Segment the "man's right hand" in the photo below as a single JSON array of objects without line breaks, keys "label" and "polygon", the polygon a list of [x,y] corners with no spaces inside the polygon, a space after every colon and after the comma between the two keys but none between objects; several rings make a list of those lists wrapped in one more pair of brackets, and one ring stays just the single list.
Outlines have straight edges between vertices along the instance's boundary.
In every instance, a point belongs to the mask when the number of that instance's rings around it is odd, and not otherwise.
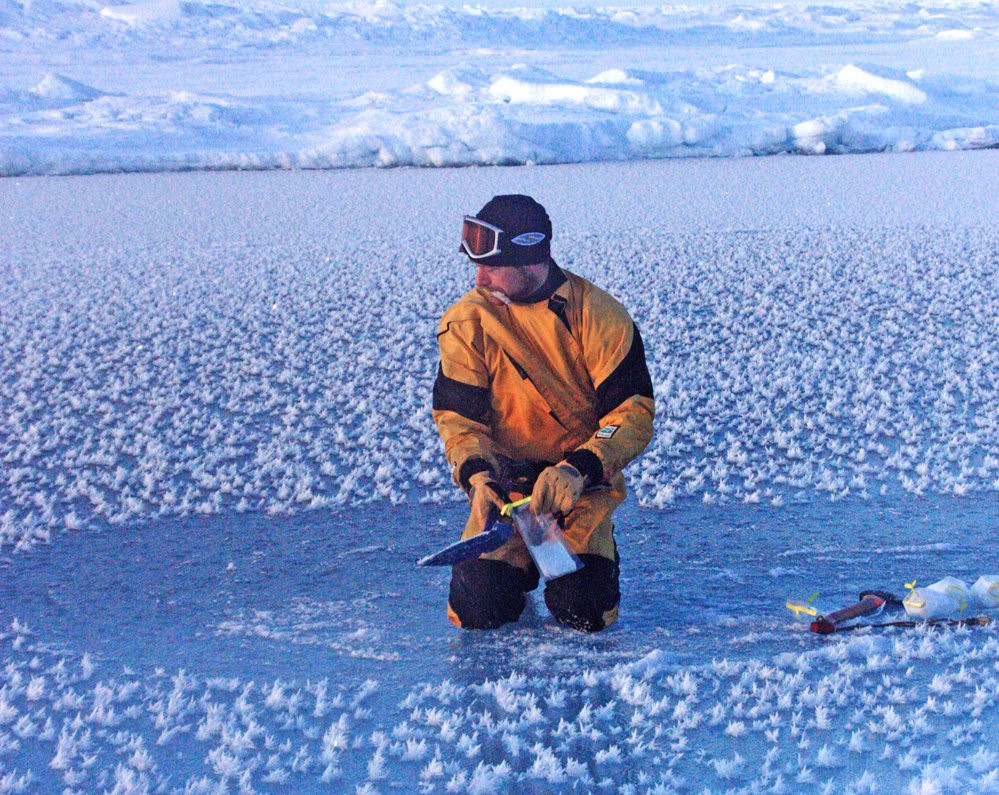
[{"label": "man's right hand", "polygon": [[495,476],[490,472],[483,471],[472,475],[468,480],[470,487],[468,494],[471,505],[471,514],[474,519],[474,526],[481,529],[485,524],[491,509],[495,508],[498,512],[509,500],[509,496],[500,484],[495,480]]}]

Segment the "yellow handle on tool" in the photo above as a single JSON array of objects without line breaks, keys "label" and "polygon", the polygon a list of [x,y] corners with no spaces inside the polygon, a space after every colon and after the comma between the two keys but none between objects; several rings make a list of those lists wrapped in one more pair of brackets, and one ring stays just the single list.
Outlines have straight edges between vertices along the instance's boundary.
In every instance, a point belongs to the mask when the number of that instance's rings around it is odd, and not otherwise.
[{"label": "yellow handle on tool", "polygon": [[519,500],[507,503],[501,508],[501,515],[507,517],[511,516],[513,510],[529,503],[531,499],[529,496]]}]

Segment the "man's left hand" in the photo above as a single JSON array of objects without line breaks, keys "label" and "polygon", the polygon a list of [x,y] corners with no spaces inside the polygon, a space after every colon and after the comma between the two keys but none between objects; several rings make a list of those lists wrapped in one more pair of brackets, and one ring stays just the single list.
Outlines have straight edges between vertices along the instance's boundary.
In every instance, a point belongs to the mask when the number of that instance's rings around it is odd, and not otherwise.
[{"label": "man's left hand", "polygon": [[534,514],[555,513],[568,514],[576,504],[585,486],[585,477],[577,469],[567,462],[561,462],[542,471],[538,477],[531,495],[530,509]]}]

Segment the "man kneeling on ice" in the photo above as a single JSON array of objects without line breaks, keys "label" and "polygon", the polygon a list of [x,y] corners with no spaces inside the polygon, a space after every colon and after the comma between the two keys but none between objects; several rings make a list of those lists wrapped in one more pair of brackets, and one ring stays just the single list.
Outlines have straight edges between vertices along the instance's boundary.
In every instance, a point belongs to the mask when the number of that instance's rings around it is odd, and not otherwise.
[{"label": "man kneeling on ice", "polygon": [[[546,581],[544,599],[557,621],[583,631],[598,631],[616,621],[619,601],[619,560],[611,514],[626,498],[622,469],[645,449],[651,438],[654,413],[653,389],[638,329],[621,303],[588,281],[560,268],[550,257],[551,221],[543,206],[525,195],[500,195],[489,201],[475,216],[465,216],[460,248],[477,267],[475,286],[445,313],[438,328],[440,363],[433,393],[433,414],[455,480],[468,495],[471,508],[462,539],[481,533],[488,516],[514,498],[530,496],[530,511],[537,515],[554,514],[570,547],[584,565],[578,571]],[[448,605],[448,619],[463,629],[493,628],[518,619],[526,604],[525,593],[537,587],[540,575],[521,536],[515,533],[497,550],[453,566]]]}]

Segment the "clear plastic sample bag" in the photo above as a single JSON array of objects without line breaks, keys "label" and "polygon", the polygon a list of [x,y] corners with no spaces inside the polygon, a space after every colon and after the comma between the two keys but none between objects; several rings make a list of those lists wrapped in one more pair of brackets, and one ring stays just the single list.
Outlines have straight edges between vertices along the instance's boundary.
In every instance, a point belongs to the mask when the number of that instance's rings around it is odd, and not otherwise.
[{"label": "clear plastic sample bag", "polygon": [[547,581],[572,573],[582,568],[584,564],[571,549],[565,536],[553,515],[549,514],[536,515],[530,511],[529,499],[509,504],[504,510],[510,517],[522,538],[543,579]]}]

